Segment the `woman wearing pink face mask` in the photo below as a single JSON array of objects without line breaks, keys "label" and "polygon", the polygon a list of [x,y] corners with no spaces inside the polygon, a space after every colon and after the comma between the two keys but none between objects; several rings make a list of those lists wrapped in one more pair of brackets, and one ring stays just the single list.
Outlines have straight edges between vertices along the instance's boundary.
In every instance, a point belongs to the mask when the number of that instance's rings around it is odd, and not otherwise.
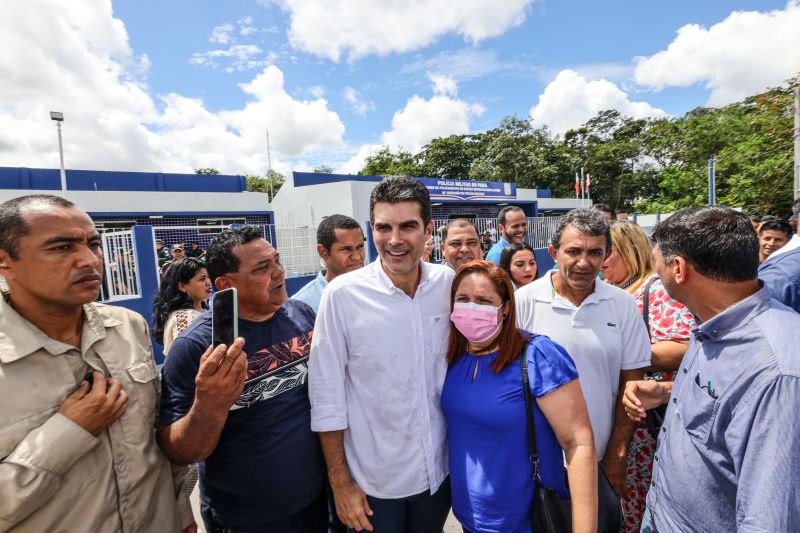
[{"label": "woman wearing pink face mask", "polygon": [[546,337],[529,334],[516,327],[514,296],[510,278],[500,266],[488,261],[473,261],[460,268],[454,278],[451,291],[451,332],[447,355],[449,367],[442,393],[442,406],[448,426],[449,460],[454,514],[468,533],[527,533],[531,531],[531,514],[535,485],[532,465],[529,456],[526,414],[520,359],[525,357],[531,395],[534,399],[534,413],[541,483],[564,496],[568,493],[563,471],[562,448],[566,457],[572,509],[572,531],[585,533],[597,531],[597,461],[588,414],[573,362],[565,350]]}]

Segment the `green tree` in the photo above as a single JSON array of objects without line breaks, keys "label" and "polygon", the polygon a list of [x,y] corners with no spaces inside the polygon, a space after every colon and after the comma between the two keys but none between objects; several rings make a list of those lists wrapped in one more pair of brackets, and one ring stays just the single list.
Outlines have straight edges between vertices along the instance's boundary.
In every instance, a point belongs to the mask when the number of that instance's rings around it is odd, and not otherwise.
[{"label": "green tree", "polygon": [[333,173],[333,168],[327,165],[319,165],[313,169],[313,172],[318,173],[330,174]]},{"label": "green tree", "polygon": [[367,158],[365,166],[359,173],[361,175],[382,176],[399,175],[407,175],[416,176],[421,175],[421,170],[416,157],[409,152],[403,150],[393,153],[390,148],[384,147],[372,155]]},{"label": "green tree", "polygon": [[246,176],[246,183],[247,191],[265,193],[270,195],[270,182],[271,180],[272,193],[268,200],[271,202],[285,181],[285,176],[277,171],[272,170],[271,173],[267,173],[265,176],[249,175]]},{"label": "green tree", "polygon": [[221,173],[217,169],[210,167],[207,168],[202,168],[194,169],[194,173],[196,174],[207,175],[218,175]]}]

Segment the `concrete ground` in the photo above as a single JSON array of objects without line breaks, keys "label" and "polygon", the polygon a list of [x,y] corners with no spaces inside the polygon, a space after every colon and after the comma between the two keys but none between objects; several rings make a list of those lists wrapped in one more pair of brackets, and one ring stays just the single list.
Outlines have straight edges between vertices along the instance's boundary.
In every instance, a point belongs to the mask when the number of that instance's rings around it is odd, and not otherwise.
[{"label": "concrete ground", "polygon": [[[202,519],[200,515],[199,502],[199,491],[197,485],[195,488],[190,498],[194,515],[198,526],[198,532],[205,533],[205,530]],[[462,530],[460,525],[451,512],[444,527],[444,533],[460,533]]]}]

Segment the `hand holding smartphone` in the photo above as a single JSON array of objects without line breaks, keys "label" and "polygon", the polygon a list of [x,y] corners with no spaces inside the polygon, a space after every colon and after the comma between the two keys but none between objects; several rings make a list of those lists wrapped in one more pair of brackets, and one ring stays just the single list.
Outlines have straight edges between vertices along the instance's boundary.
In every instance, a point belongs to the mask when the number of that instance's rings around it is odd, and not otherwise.
[{"label": "hand holding smartphone", "polygon": [[237,291],[234,287],[216,292],[213,296],[212,305],[212,346],[216,347],[221,344],[225,344],[229,349],[238,336],[238,300]]}]

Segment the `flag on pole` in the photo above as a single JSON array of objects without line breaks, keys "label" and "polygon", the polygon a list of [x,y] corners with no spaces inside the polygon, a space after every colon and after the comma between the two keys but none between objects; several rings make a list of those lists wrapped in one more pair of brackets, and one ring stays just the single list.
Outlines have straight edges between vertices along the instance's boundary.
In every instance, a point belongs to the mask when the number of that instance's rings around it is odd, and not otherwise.
[{"label": "flag on pole", "polygon": [[575,186],[574,186],[576,198],[576,200],[579,196],[581,188],[580,187],[578,172],[576,172],[575,177]]},{"label": "flag on pole", "polygon": [[588,197],[588,195],[590,190],[591,176],[592,175],[588,174],[586,175],[586,179],[585,190]]}]

